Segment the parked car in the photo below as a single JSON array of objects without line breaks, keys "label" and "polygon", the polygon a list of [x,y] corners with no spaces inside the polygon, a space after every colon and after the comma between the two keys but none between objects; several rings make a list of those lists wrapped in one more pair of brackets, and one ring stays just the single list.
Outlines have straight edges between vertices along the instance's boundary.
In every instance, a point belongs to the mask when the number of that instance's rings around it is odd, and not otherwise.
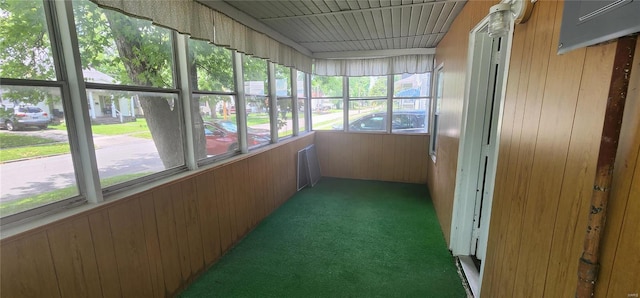
[{"label": "parked car", "polygon": [[37,127],[41,129],[46,129],[50,121],[49,115],[40,108],[35,106],[17,106],[13,108],[5,108],[0,109],[0,127],[12,131],[22,129],[26,127]]},{"label": "parked car", "polygon": [[[237,137],[237,126],[234,122],[226,120],[221,120],[213,122],[205,122],[204,127],[206,142],[207,155],[219,155],[224,153],[237,151],[239,147]],[[268,143],[270,140],[270,134],[269,130],[256,129],[252,128],[248,128],[248,143],[249,147],[255,146]]]},{"label": "parked car", "polygon": [[[392,130],[393,132],[406,133],[422,133],[426,132],[426,111],[422,110],[401,110],[397,111],[393,111],[391,122]],[[386,131],[387,117],[387,112],[376,112],[364,116],[351,122],[349,125],[349,131]],[[338,130],[343,130],[343,125],[336,125],[332,127]]]}]

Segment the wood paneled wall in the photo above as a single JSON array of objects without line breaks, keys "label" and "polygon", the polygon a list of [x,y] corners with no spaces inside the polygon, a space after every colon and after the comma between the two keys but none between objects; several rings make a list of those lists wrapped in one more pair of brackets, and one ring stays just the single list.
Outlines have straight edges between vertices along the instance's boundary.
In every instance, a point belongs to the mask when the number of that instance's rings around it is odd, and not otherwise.
[{"label": "wood paneled wall", "polygon": [[450,243],[450,235],[458,156],[458,150],[462,119],[462,112],[465,89],[466,77],[469,33],[487,14],[490,6],[499,1],[476,0],[469,0],[462,11],[456,18],[449,31],[437,46],[435,66],[443,65],[444,86],[440,114],[440,122],[438,128],[437,157],[435,163],[429,160],[428,165],[428,185],[434,204],[446,241]]},{"label": "wood paneled wall", "polygon": [[297,151],[315,142],[313,133],[249,157],[214,168],[131,197],[126,198],[38,229],[6,239],[1,241],[0,292],[3,297],[165,297],[174,295],[200,273],[211,265],[260,221],[296,192],[296,167]]},{"label": "wood paneled wall", "polygon": [[428,158],[428,149],[429,135],[421,135],[382,134],[362,133],[352,133],[325,131],[316,131],[316,142],[318,158],[323,176],[356,179],[388,181],[414,183],[425,183],[427,178],[426,166]]},{"label": "wood paneled wall", "polygon": [[[578,260],[582,251],[609,83],[615,43],[594,46],[558,56],[556,51],[564,2],[552,1],[538,1],[529,22],[517,26],[514,35],[502,123],[498,165],[485,268],[482,284],[482,297],[573,297],[576,288]],[[640,292],[640,228],[640,219],[637,215],[640,205],[640,46],[636,54],[616,165],[604,238],[602,245],[601,270],[596,290],[596,297],[626,297]],[[459,136],[469,31],[486,15],[488,7],[495,2],[469,1],[437,49],[437,63],[444,63],[445,81],[442,121],[437,162],[429,167],[429,185],[445,235],[449,236]]]}]

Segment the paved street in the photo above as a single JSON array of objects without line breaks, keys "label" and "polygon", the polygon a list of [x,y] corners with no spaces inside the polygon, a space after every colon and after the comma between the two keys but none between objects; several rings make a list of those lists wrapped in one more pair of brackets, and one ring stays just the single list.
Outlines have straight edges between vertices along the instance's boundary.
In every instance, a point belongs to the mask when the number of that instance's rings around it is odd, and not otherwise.
[{"label": "paved street", "polygon": [[[75,185],[76,181],[70,154],[54,156],[0,164],[0,201],[6,201],[30,196],[53,190]],[[94,140],[96,148],[96,157],[101,179],[124,174],[155,172],[162,170],[163,166],[152,140],[123,136],[96,136]],[[33,133],[43,133],[52,131],[41,131]],[[48,138],[53,134],[47,134]]]}]

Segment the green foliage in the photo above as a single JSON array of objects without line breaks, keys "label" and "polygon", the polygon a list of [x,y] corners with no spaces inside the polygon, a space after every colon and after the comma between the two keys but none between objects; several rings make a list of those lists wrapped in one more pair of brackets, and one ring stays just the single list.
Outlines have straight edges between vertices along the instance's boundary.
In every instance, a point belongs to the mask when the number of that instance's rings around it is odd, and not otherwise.
[{"label": "green foliage", "polygon": [[353,98],[375,97],[386,96],[387,94],[387,81],[386,77],[378,77],[375,76],[371,77],[349,77],[349,96]]},{"label": "green foliage", "polygon": [[49,36],[46,24],[46,20],[42,1],[8,0],[0,0],[0,60],[3,64],[0,68],[0,77],[23,79],[50,80],[56,79]]},{"label": "green foliage", "polygon": [[243,67],[243,72],[245,84],[252,81],[258,81],[263,82],[263,89],[266,95],[268,88],[268,82],[267,61],[263,59],[258,58],[249,56],[244,56]]},{"label": "green foliage", "polygon": [[312,87],[312,96],[317,97],[341,97],[343,94],[343,81],[342,77],[336,76],[317,76],[313,75],[311,83]]},{"label": "green foliage", "polygon": [[189,39],[189,52],[192,68],[197,71],[196,78],[192,78],[192,82],[196,90],[233,92],[234,86],[232,60],[232,55],[231,51],[221,47],[216,46],[204,41]]}]

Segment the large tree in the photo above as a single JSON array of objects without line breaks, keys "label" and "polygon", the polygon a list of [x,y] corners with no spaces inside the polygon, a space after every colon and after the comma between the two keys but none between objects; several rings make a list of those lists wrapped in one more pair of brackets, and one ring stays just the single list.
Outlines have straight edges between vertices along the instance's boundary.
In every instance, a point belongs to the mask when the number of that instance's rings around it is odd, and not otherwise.
[{"label": "large tree", "polygon": [[[94,69],[111,76],[120,84],[155,87],[174,88],[172,49],[170,31],[153,25],[149,22],[126,16],[117,12],[99,9],[96,5],[86,0],[73,1],[77,33],[83,69]],[[26,79],[55,79],[51,49],[42,3],[38,1],[12,0],[0,0],[0,61],[2,65],[0,75],[4,77]],[[183,164],[182,119],[175,99],[170,96],[155,95],[148,93],[138,93],[137,97],[161,159],[166,168]],[[229,86],[234,86],[229,52],[214,47],[206,43],[194,45],[195,49],[190,54],[192,82],[201,90],[231,91]],[[192,103],[196,126],[196,145],[198,158],[206,155],[204,134],[199,109],[199,101],[195,98]]]}]

